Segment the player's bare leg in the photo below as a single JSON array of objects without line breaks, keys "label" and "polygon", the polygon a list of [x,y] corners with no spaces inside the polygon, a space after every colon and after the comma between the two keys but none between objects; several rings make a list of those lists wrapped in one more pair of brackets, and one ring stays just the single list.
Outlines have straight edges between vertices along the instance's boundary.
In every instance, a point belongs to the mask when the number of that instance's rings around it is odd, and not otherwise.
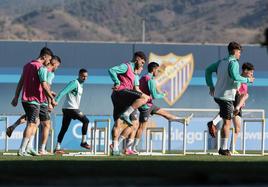
[{"label": "player's bare leg", "polygon": [[137,148],[140,142],[140,140],[144,131],[146,127],[148,122],[141,122],[140,121],[139,126],[136,133],[133,146],[132,150],[135,152],[139,152],[137,150]]},{"label": "player's bare leg", "polygon": [[156,111],[156,114],[161,116],[169,120],[173,121],[177,121],[181,123],[186,124],[188,125],[193,116],[193,114],[190,115],[186,117],[180,117],[176,116],[161,108],[160,109]]},{"label": "player's bare leg", "polygon": [[138,120],[134,120],[133,122],[132,120],[133,125],[133,129],[129,136],[129,138],[127,140],[127,144],[125,152],[125,154],[132,155],[130,154],[135,154],[139,153],[135,150],[132,150],[132,146],[134,145],[134,142],[136,134],[137,131],[139,126],[139,122]]},{"label": "player's bare leg", "polygon": [[245,103],[249,96],[248,94],[241,94],[239,97],[239,101],[236,107],[235,106],[234,115],[237,115],[242,107],[246,104]]},{"label": "player's bare leg", "polygon": [[142,94],[140,98],[135,100],[132,104],[132,105],[128,107],[126,111],[120,116],[120,119],[124,120],[127,124],[132,125],[133,125],[130,119],[130,116],[132,112],[134,112],[135,109],[137,109],[143,105],[146,104],[149,99],[150,99],[149,96],[148,96],[144,94]]},{"label": "player's bare leg", "polygon": [[41,124],[43,126],[42,135],[41,146],[39,150],[39,154],[43,155],[47,155],[49,154],[45,149],[47,142],[49,134],[49,133],[51,126],[51,121],[49,120],[45,120],[47,121],[42,121]]},{"label": "player's bare leg", "polygon": [[122,132],[119,137],[118,140],[118,146],[128,137],[129,137],[130,134],[134,131],[134,127],[132,126],[127,126]]},{"label": "player's bare leg", "polygon": [[118,144],[119,137],[123,127],[123,121],[119,119],[118,118],[115,122],[115,123],[112,130],[112,144],[110,146],[113,155],[120,155],[119,148],[119,142]]},{"label": "player's bare leg", "polygon": [[30,136],[29,141],[26,147],[26,152],[31,155],[33,156],[37,156],[39,155],[38,152],[35,151],[33,147],[35,135],[36,135],[37,129],[40,123],[40,121],[38,117],[37,122],[34,126],[31,127],[32,131]]},{"label": "player's bare leg", "polygon": [[230,130],[231,124],[231,120],[227,119],[223,119],[223,125],[221,131],[221,144],[219,152],[219,154],[227,156],[230,156],[230,153],[228,149],[228,141]]},{"label": "player's bare leg", "polygon": [[[230,150],[234,150],[233,153],[234,154],[238,154],[238,152],[236,150],[236,144],[238,136],[241,130],[241,120],[240,116],[235,116],[233,119],[234,128],[235,128],[234,134],[234,138],[231,142]],[[234,147],[231,146],[233,145]]]},{"label": "player's bare leg", "polygon": [[25,113],[24,115],[20,116],[20,117],[15,123],[8,127],[6,131],[6,135],[9,137],[11,137],[12,134],[16,127],[19,126],[19,125],[27,122]]},{"label": "player's bare leg", "polygon": [[23,133],[23,137],[22,141],[18,154],[20,156],[28,156],[30,155],[26,152],[26,148],[30,142],[30,140],[32,136],[32,135],[35,131],[36,127],[37,124],[35,123],[29,122],[31,123],[27,123],[27,125]]}]

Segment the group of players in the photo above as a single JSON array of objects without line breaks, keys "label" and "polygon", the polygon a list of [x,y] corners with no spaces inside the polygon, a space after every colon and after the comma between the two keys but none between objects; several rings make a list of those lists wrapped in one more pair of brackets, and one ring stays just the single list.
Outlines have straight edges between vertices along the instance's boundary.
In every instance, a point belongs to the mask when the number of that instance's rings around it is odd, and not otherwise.
[{"label": "group of players", "polygon": [[[176,121],[188,125],[193,115],[185,117],[178,117],[153,104],[153,99],[164,98],[167,94],[167,92],[163,93],[159,93],[156,88],[156,83],[155,78],[159,72],[159,64],[155,62],[149,62],[147,67],[148,71],[145,75],[139,78],[141,72],[146,61],[146,57],[144,53],[140,51],[134,53],[132,60],[109,69],[109,74],[114,83],[113,91],[111,97],[114,108],[113,112],[113,116],[115,123],[112,130],[112,143],[111,145],[112,155],[120,155],[122,151],[119,150],[120,145],[126,138],[127,144],[123,151],[127,155],[138,154],[137,147],[141,139],[142,133],[146,126],[150,116],[155,114],[163,117],[171,121]],[[125,122],[128,126],[123,129],[123,122]],[[138,110],[139,112],[139,118],[138,115]]]},{"label": "group of players", "polygon": [[[80,69],[79,74],[77,79],[72,81],[62,90],[56,95],[51,89],[52,81],[54,77],[54,73],[61,63],[61,58],[53,54],[53,53],[49,48],[45,47],[41,49],[41,50],[38,58],[28,63],[23,67],[23,71],[16,89],[15,95],[11,103],[13,106],[17,106],[19,97],[21,92],[22,97],[21,99],[23,108],[25,112],[25,115],[21,116],[15,123],[7,128],[6,134],[10,137],[15,128],[19,125],[27,122],[23,135],[23,138],[18,153],[19,156],[28,156],[47,155],[51,154],[45,150],[51,126],[50,113],[64,95],[66,95],[65,101],[62,108],[63,114],[62,126],[59,134],[55,152],[58,153],[62,153],[60,145],[72,119],[78,119],[83,122],[82,133],[82,140],[80,146],[87,149],[91,147],[87,144],[86,137],[89,121],[83,113],[79,109],[81,96],[83,91],[83,83],[88,78],[88,74],[86,69]],[[39,124],[43,126],[41,145],[37,153],[33,148],[33,141]]]},{"label": "group of players", "polygon": [[[58,135],[58,140],[56,146],[55,153],[65,153],[61,148],[61,143],[72,119],[79,119],[82,123],[82,140],[80,146],[87,149],[91,148],[86,139],[89,120],[79,109],[81,97],[83,92],[83,83],[88,78],[88,73],[86,69],[80,69],[77,79],[72,81],[63,89],[57,94],[51,91],[52,80],[55,72],[61,62],[60,58],[54,55],[50,49],[45,47],[41,50],[38,58],[30,62],[25,65],[12,102],[13,107],[17,105],[19,96],[22,89],[22,105],[26,113],[7,129],[7,135],[10,136],[15,128],[20,124],[27,121],[27,125],[24,131],[21,145],[17,155],[24,156],[35,155],[47,155],[49,154],[45,149],[51,125],[49,112],[55,107],[63,96],[66,95],[65,101],[62,108],[63,116],[61,129]],[[127,155],[138,154],[137,146],[138,146],[144,129],[145,129],[150,116],[156,114],[164,117],[171,121],[176,121],[185,124],[189,124],[193,114],[186,117],[178,117],[153,104],[153,99],[164,98],[168,93],[159,93],[156,88],[156,84],[155,79],[159,72],[159,64],[155,62],[149,62],[147,67],[148,72],[140,78],[140,75],[147,60],[146,56],[143,52],[139,51],[134,53],[132,60],[113,67],[108,70],[110,76],[114,84],[111,97],[114,109],[113,110],[114,125],[112,131],[112,143],[110,146],[112,155],[121,155],[123,151]],[[209,131],[212,137],[216,136],[216,125],[220,120],[224,120],[221,130],[221,146],[218,154],[229,156],[230,152],[227,147],[231,119],[234,122],[236,137],[239,132],[240,126],[241,109],[248,97],[247,90],[247,84],[251,83],[255,80],[253,76],[254,66],[249,63],[243,64],[242,77],[239,72],[239,60],[242,46],[235,42],[231,42],[228,46],[229,56],[209,66],[206,70],[206,82],[210,90],[210,95],[214,97],[215,102],[219,105],[220,110],[219,115],[212,121],[208,123]],[[41,145],[38,154],[33,148],[33,142],[36,131],[39,124],[43,126]],[[212,79],[212,74],[214,71],[217,75],[217,82],[215,88]],[[120,145],[126,139],[127,145],[120,151]]]},{"label": "group of players", "polygon": [[[219,105],[220,111],[218,115],[211,121],[207,124],[209,129],[210,135],[215,138],[217,133],[217,129],[216,126],[220,120],[224,120],[221,129],[221,139],[220,148],[218,151],[219,155],[231,156],[231,152],[228,148],[228,140],[230,132],[231,122],[233,121],[235,132],[233,141],[231,144],[231,149],[233,149],[233,153],[238,153],[232,145],[235,146],[238,135],[240,131],[242,113],[241,108],[245,105],[245,101],[249,98],[248,91],[248,84],[252,84],[255,79],[253,76],[254,71],[254,67],[251,63],[247,62],[242,65],[242,73],[240,76],[239,69],[239,61],[241,54],[242,46],[236,42],[229,42],[228,48],[229,56],[217,62],[210,65],[206,70],[206,83],[210,90],[210,95],[214,97],[215,102]],[[212,79],[212,73],[215,72],[217,76],[217,81],[215,87]]]}]

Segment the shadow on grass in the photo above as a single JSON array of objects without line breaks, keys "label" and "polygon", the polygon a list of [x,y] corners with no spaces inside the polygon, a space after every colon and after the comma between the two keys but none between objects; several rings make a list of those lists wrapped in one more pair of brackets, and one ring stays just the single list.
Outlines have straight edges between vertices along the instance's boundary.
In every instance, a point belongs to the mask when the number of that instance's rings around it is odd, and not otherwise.
[{"label": "shadow on grass", "polygon": [[123,160],[95,161],[81,161],[77,160],[61,161],[54,160],[44,161],[34,161],[24,160],[18,161],[17,160],[0,162],[0,166],[2,171],[0,177],[0,184],[2,185],[9,184],[7,185],[27,184],[36,185],[40,184],[51,185],[74,185],[72,184],[91,185],[149,185],[178,185],[193,184],[206,185],[229,184],[235,185],[238,184],[268,184],[268,178],[266,177],[268,172],[268,162],[213,162],[191,161],[127,161]]}]

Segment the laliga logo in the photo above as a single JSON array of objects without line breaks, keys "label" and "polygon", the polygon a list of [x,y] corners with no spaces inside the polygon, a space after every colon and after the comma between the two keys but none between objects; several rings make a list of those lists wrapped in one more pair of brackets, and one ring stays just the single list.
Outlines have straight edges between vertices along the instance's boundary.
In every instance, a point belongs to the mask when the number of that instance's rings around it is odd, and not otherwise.
[{"label": "laliga logo", "polygon": [[156,80],[157,90],[160,92],[168,91],[168,96],[163,99],[171,106],[181,97],[186,90],[189,84],[193,74],[194,66],[194,61],[193,56],[191,53],[185,56],[178,56],[173,53],[170,53],[166,55],[162,56],[157,55],[153,53],[149,53],[149,62],[157,62],[160,66],[159,70],[160,70],[158,75],[155,80]]}]

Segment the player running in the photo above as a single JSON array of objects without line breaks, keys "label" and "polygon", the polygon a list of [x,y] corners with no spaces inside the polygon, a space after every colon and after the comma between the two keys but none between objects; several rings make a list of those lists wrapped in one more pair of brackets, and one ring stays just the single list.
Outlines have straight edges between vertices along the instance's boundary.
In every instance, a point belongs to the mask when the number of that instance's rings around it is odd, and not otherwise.
[{"label": "player running", "polygon": [[82,138],[80,146],[86,149],[90,149],[91,147],[87,143],[86,137],[88,128],[89,121],[87,117],[79,110],[80,106],[81,97],[83,93],[83,85],[85,81],[86,81],[88,77],[88,73],[86,69],[80,69],[79,72],[78,78],[68,83],[66,87],[60,91],[56,98],[55,97],[56,102],[59,102],[64,95],[66,95],[65,101],[62,107],[63,116],[61,129],[58,135],[58,138],[55,151],[53,151],[57,154],[64,154],[64,152],[61,148],[61,144],[63,140],[64,136],[68,129],[71,121],[76,119],[82,122]]},{"label": "player running", "polygon": [[[238,153],[235,149],[236,142],[238,135],[240,132],[241,127],[242,109],[245,104],[245,102],[248,97],[248,88],[247,90],[248,85],[245,83],[241,83],[243,84],[238,84],[238,87],[237,92],[235,97],[235,101],[233,103],[235,109],[234,112],[234,118],[233,122],[235,130],[234,133],[234,139],[233,141],[234,143],[231,142],[230,150],[234,150],[233,151],[234,154],[238,154]],[[213,121],[208,122],[209,131],[211,136],[214,138],[216,137],[217,130],[216,126],[222,119],[219,114],[212,120]],[[250,63],[247,62],[242,65],[242,71],[241,76],[249,78],[249,77],[253,77],[254,71],[254,65]],[[231,146],[234,145],[234,147]]]},{"label": "player running", "polygon": [[[220,111],[220,115],[223,120],[223,125],[221,131],[221,145],[219,151],[218,151],[220,155],[231,156],[230,152],[228,149],[228,140],[230,129],[231,124],[231,120],[233,117],[233,102],[235,98],[237,86],[236,81],[240,83],[249,83],[254,81],[253,77],[246,78],[241,76],[239,73],[239,64],[238,60],[240,59],[241,53],[241,49],[242,49],[241,45],[235,42],[229,42],[228,48],[229,56],[226,58],[210,65],[206,70],[206,83],[210,90],[210,95],[214,97],[215,102],[219,105]],[[217,81],[215,87],[214,86],[212,78],[212,73],[217,72]]]}]

